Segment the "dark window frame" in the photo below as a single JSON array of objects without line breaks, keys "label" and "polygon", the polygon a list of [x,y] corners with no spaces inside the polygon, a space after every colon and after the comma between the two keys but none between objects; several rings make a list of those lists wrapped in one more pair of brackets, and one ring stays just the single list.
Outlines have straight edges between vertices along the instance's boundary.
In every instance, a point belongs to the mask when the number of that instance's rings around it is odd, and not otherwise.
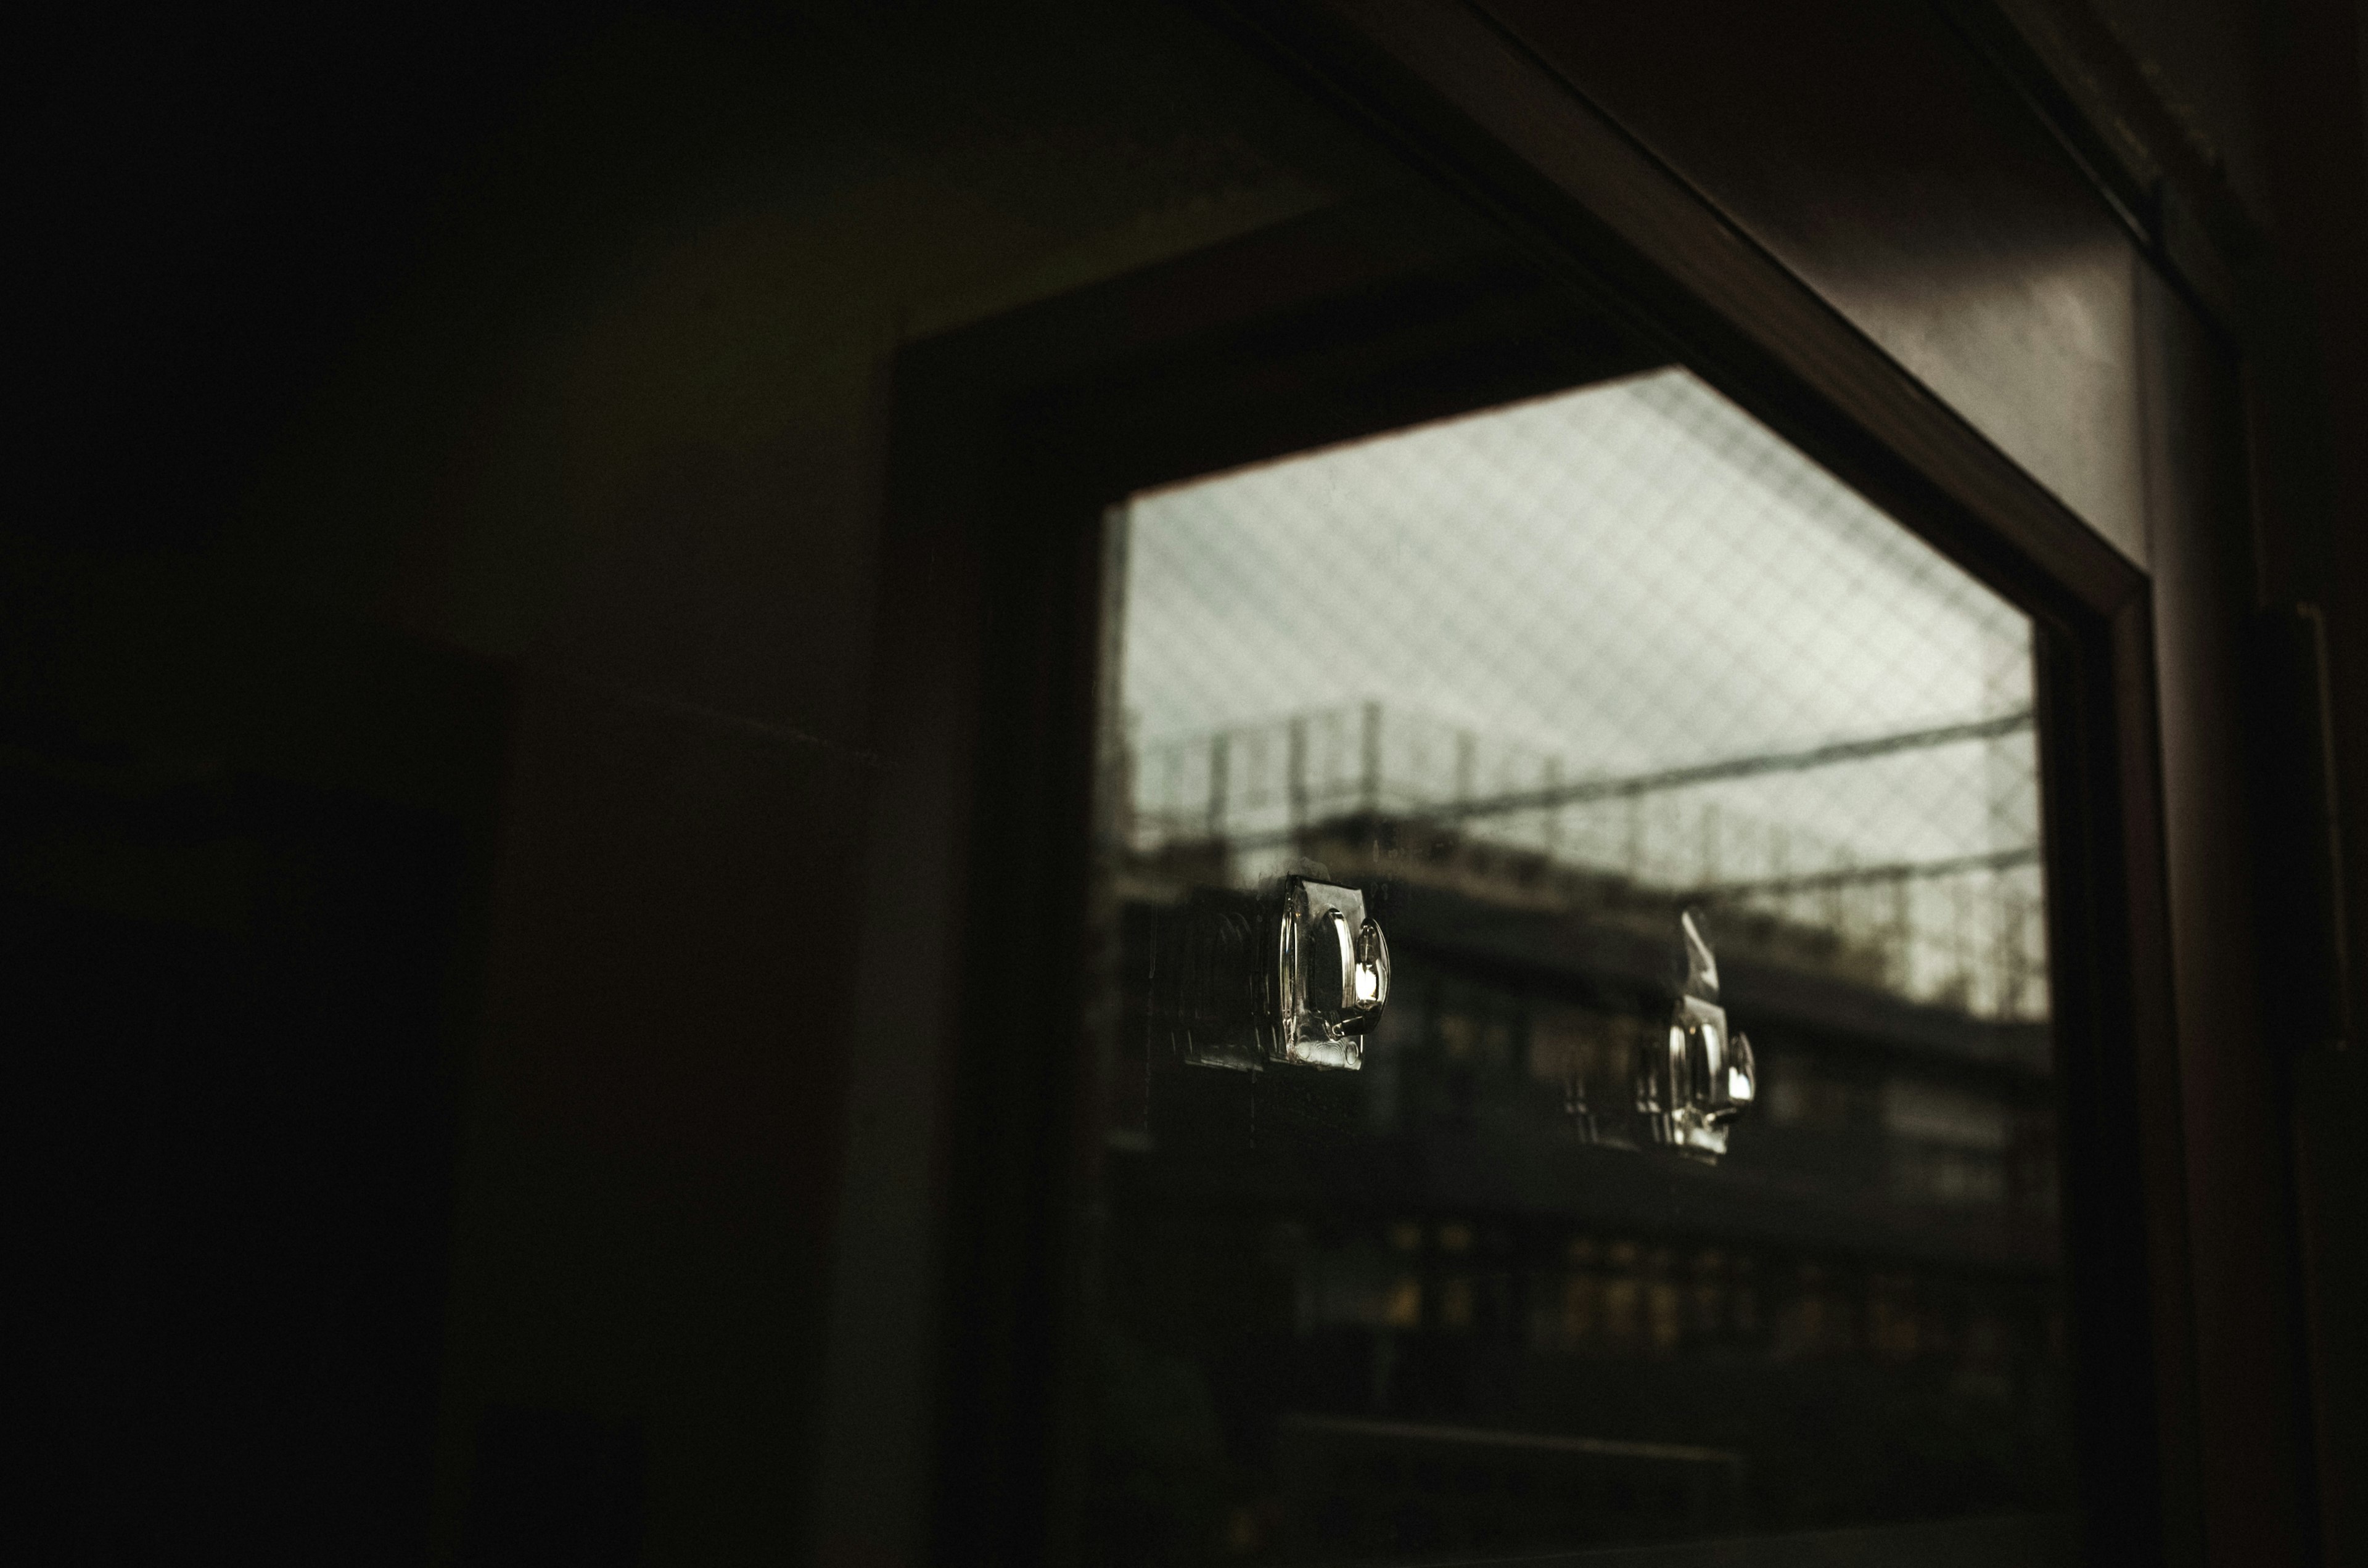
[{"label": "dark window frame", "polygon": [[[1424,242],[1404,213],[1340,209],[905,349],[894,386],[879,700],[882,752],[916,784],[882,796],[874,827],[916,870],[916,887],[880,897],[872,927],[928,928],[943,950],[909,978],[936,999],[919,1020],[934,1090],[909,1108],[930,1123],[939,1167],[926,1220],[937,1238],[928,1342],[834,1346],[837,1358],[928,1356],[936,1378],[928,1486],[935,1556],[965,1562],[1059,1561],[1076,1457],[1064,1449],[1076,1314],[1092,1257],[1093,1099],[1080,1028],[1104,510],[1137,489],[1679,359],[2034,618],[2039,630],[2041,731],[2066,1209],[2090,1552],[2095,1561],[2190,1561],[2203,1555],[2196,1489],[2207,1460],[2193,1412],[2199,1360],[2186,1237],[2194,1155],[2173,1024],[2173,858],[2226,847],[2166,845],[2163,730],[2182,710],[2157,660],[2160,589],[1686,189],[1573,98],[1527,105],[1558,165],[1473,129],[1363,40],[1292,40],[1505,238],[1483,243],[1450,217]],[[2207,439],[2189,488],[2226,503],[2229,475],[2213,456],[2231,413],[2196,365],[2157,365],[2157,389]],[[2180,915],[2248,940],[2241,912]],[[1641,356],[1588,324],[1608,317],[1653,347]],[[2243,1190],[2230,1202],[2273,1211],[2275,1194]]]}]

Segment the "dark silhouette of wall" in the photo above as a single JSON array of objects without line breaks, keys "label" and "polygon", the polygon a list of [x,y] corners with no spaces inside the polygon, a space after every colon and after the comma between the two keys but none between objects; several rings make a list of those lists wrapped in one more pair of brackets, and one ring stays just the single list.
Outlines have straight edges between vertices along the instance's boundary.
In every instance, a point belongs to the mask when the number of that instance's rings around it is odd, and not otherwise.
[{"label": "dark silhouette of wall", "polygon": [[[71,8],[17,21],[6,271],[11,502],[0,522],[0,778],[8,1146],[23,1244],[9,1297],[15,1449],[61,1562],[518,1560],[518,1522],[579,1494],[611,1498],[599,1550],[654,1562],[775,1560],[801,1541],[837,1176],[853,907],[869,792],[873,553],[889,368],[899,344],[1338,201],[1387,199],[1410,176],[1201,12],[1064,1],[1017,7],[580,6],[564,15],[443,4],[263,9]],[[2267,114],[2267,130],[2223,138],[2320,304],[2327,490],[2276,582],[2329,608],[2351,869],[2368,850],[2361,410],[2359,72],[2274,34],[2261,70],[2312,91],[2193,94],[2206,114]],[[2326,1120],[2309,1142],[2328,1216],[2356,1210],[2360,1143]],[[2361,1263],[2322,1221],[2325,1321],[2356,1321]],[[2309,1068],[2304,1108],[2357,1105],[2357,1056]],[[2354,1376],[2358,1340],[2335,1327],[2321,1377]],[[2352,142],[2316,133],[2349,92]],[[2322,45],[2350,7],[2304,8]]]},{"label": "dark silhouette of wall", "polygon": [[576,1561],[774,1561],[800,1540],[835,1191],[850,942],[871,757],[866,705],[886,368],[903,340],[1401,180],[1236,40],[1179,6],[595,6],[548,14],[436,5],[226,14],[124,7],[43,19],[12,119],[11,420],[20,443],[0,547],[0,783],[6,790],[10,1145],[29,1176],[19,1444],[43,1494],[38,1526],[93,1561],[552,1561],[532,1521],[600,1496]]}]

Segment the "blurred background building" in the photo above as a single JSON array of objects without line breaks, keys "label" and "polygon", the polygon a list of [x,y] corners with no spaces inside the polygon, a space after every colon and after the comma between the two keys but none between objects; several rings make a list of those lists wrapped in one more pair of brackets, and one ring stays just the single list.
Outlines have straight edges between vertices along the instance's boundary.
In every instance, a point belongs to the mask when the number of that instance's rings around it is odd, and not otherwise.
[{"label": "blurred background building", "polygon": [[[1109,1108],[1107,1562],[1269,1554],[1321,1561],[2063,1509],[2074,1474],[2028,623],[1682,371],[1656,372],[1139,496],[1124,513],[1102,841],[1125,945]],[[1189,1066],[1149,1007],[1163,923],[1203,888],[1250,888],[1292,869],[1364,888],[1397,964],[1392,997],[1355,1073]],[[1715,1165],[1636,1149],[1631,1126],[1639,1051],[1666,1032],[1677,981],[1679,911],[1704,912],[1732,1023],[1753,1040],[1762,1094]],[[1177,724],[1260,714],[1194,734]]]}]

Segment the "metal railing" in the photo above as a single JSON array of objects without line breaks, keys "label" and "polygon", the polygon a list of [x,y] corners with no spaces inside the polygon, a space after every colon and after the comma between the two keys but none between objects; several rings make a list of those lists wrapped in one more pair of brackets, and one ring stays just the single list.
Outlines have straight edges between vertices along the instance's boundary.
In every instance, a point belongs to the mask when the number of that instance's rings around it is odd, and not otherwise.
[{"label": "metal railing", "polygon": [[[1293,715],[1129,751],[1115,758],[1121,837],[1141,853],[1180,843],[1216,848],[1244,867],[1283,856],[1315,826],[1353,816],[1397,819],[1698,902],[1827,932],[1902,993],[1998,1017],[2039,1017],[2045,1008],[2044,913],[2036,835],[2031,710],[1609,776],[1562,777],[1561,759],[1532,747],[1483,740],[1471,731],[1367,704]],[[1946,816],[1955,831],[1972,815],[1988,842],[1947,854],[1868,856],[1865,844],[1741,809],[1736,786],[1873,765],[1972,744],[1991,748],[1976,767],[1988,800],[1922,802],[1863,770],[1820,795]]]}]

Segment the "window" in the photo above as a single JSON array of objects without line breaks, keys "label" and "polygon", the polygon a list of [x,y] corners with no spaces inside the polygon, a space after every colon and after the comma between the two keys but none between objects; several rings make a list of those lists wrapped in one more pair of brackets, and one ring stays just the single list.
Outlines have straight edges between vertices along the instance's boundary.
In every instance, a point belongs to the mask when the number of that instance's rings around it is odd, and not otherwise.
[{"label": "window", "polygon": [[[1143,493],[1111,513],[1088,1030],[1100,1051],[1104,1200],[1093,1304],[1084,1540],[1098,1563],[1378,1561],[1973,1519],[2005,1562],[2066,1527],[2073,1489],[2030,621],[1688,372],[1666,369]],[[1641,1096],[1689,984],[1680,916],[1706,932],[1744,1082],[1713,1141],[1663,1147]],[[1315,1051],[1286,1048],[1277,1013],[1326,1001],[1258,991],[1250,1028],[1212,1013],[1195,978],[1234,967],[1253,989],[1277,971],[1331,983],[1338,1014],[1385,983],[1381,1008]],[[1326,936],[1324,903],[1361,907]]]}]

